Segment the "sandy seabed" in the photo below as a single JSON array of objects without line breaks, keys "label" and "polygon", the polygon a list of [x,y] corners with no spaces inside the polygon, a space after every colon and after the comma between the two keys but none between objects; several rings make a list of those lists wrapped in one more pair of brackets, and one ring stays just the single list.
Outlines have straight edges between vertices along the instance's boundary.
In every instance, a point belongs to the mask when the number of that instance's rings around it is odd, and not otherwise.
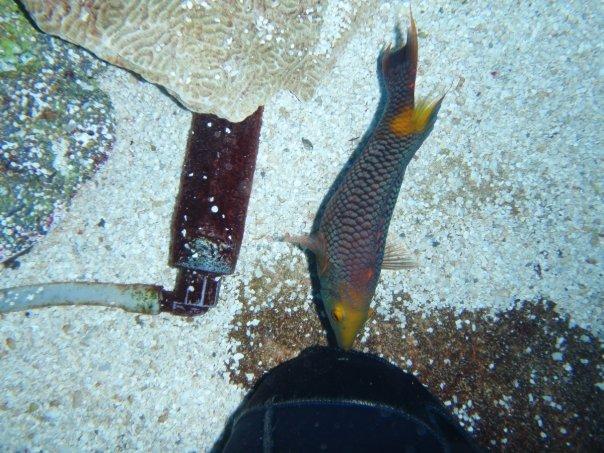
[{"label": "sandy seabed", "polygon": [[[394,315],[391,306],[396,294],[408,293],[407,308],[429,312],[436,309],[506,311],[518,301],[552,300],[558,312],[601,339],[604,333],[602,285],[602,110],[602,46],[593,31],[602,29],[603,8],[595,2],[520,2],[470,2],[456,6],[439,0],[414,7],[420,35],[419,95],[449,90],[434,130],[409,166],[389,234],[403,241],[420,263],[419,269],[383,274],[374,302],[377,313]],[[59,450],[76,446],[80,449],[192,450],[209,448],[246,391],[230,379],[239,359],[238,344],[229,335],[246,301],[262,306],[249,282],[265,279],[273,285],[283,266],[298,279],[287,283],[288,291],[310,304],[311,294],[303,253],[273,239],[285,233],[307,233],[323,196],[373,118],[380,97],[375,62],[383,43],[391,41],[395,22],[406,21],[405,9],[382,2],[372,17],[353,37],[310,101],[304,103],[283,91],[266,104],[255,180],[237,273],[225,280],[218,305],[201,318],[185,319],[163,314],[153,318],[100,308],[58,308],[6,315],[0,320],[2,417],[0,441],[4,449]],[[171,219],[191,115],[157,88],[115,67],[103,74],[102,87],[110,96],[116,113],[116,145],[106,164],[79,192],[52,232],[20,260],[20,268],[0,270],[0,286],[72,280],[173,285],[175,273],[167,264]],[[312,310],[301,312],[301,316],[316,316]]]}]

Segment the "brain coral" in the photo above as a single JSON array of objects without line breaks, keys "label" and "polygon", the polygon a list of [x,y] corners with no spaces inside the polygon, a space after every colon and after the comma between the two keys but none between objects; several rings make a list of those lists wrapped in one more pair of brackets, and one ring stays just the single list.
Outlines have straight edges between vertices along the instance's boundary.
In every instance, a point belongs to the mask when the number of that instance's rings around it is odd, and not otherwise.
[{"label": "brain coral", "polygon": [[257,1],[164,0],[23,0],[23,4],[41,29],[89,49],[102,59],[135,72],[150,81],[161,85],[185,106],[193,111],[217,114],[232,121],[241,121],[263,104],[278,90],[286,88],[302,99],[310,97],[318,80],[328,67],[335,49],[344,43],[348,34],[372,2],[357,0],[305,0]]}]

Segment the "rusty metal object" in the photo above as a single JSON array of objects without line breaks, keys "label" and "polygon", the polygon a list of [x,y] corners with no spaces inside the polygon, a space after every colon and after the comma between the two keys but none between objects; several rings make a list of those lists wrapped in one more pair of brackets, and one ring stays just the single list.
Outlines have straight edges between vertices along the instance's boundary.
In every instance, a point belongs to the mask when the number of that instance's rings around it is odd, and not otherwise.
[{"label": "rusty metal object", "polygon": [[216,303],[222,277],[234,272],[243,236],[257,153],[262,115],[262,106],[255,113],[240,123],[233,123],[212,115],[194,114],[181,179],[180,191],[173,214],[170,264],[179,269],[174,290],[169,291],[154,285],[123,285],[108,283],[66,282],[0,289],[0,313],[57,305],[99,305],[115,307],[138,313],[156,314],[161,310],[174,314],[191,316],[201,314]]},{"label": "rusty metal object", "polygon": [[181,315],[199,315],[217,302],[221,277],[234,272],[244,232],[246,214],[254,174],[262,115],[262,106],[253,114],[240,123],[233,123],[213,115],[194,113],[182,172],[180,190],[173,214],[170,264],[180,269],[174,291],[163,293],[162,310]]}]

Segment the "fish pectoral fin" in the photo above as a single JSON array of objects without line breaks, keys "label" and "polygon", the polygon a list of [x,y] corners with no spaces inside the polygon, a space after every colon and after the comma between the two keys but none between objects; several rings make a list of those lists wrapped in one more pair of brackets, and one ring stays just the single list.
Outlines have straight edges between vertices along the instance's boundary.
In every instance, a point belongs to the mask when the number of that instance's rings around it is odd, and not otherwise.
[{"label": "fish pectoral fin", "polygon": [[321,234],[300,235],[294,236],[286,234],[282,237],[282,240],[296,245],[302,248],[312,251],[315,255],[319,256],[325,254],[325,243]]},{"label": "fish pectoral fin", "polygon": [[397,270],[413,268],[418,266],[417,262],[403,245],[398,243],[388,243],[385,248],[384,257],[382,265],[382,270]]},{"label": "fish pectoral fin", "polygon": [[318,271],[318,275],[322,275],[327,271],[328,264],[325,241],[321,233],[316,234],[293,236],[286,234],[283,236],[282,240],[299,246],[314,253],[317,259]]}]

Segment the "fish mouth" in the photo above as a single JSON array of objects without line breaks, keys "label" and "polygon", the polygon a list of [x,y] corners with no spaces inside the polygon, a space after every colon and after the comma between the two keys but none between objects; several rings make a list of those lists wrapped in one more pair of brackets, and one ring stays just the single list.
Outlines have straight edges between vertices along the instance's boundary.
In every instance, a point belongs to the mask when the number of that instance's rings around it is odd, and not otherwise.
[{"label": "fish mouth", "polygon": [[359,310],[353,310],[347,309],[344,315],[344,318],[339,321],[330,316],[330,324],[335,335],[338,346],[345,351],[351,350],[358,334],[362,329],[368,316],[366,312]]},{"label": "fish mouth", "polygon": [[336,340],[339,348],[345,351],[349,351],[352,347],[356,338],[357,332],[341,332],[335,331]]}]

